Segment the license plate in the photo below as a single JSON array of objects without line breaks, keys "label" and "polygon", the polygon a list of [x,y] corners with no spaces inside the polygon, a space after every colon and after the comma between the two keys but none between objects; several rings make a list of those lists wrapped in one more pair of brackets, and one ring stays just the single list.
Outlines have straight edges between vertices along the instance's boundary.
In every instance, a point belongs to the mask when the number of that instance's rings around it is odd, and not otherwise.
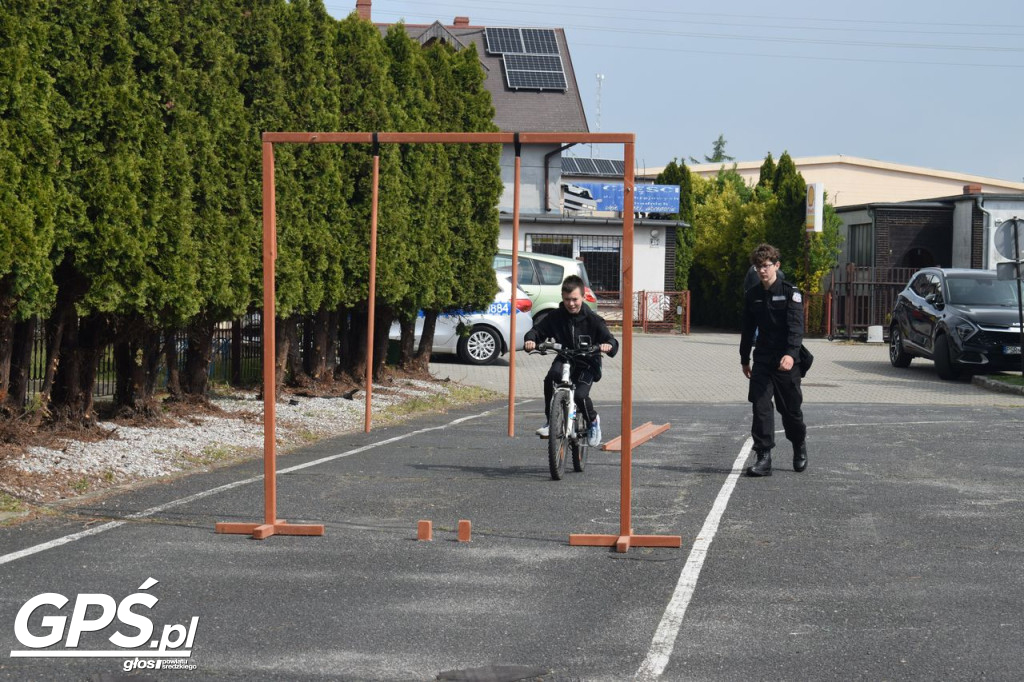
[{"label": "license plate", "polygon": [[1021,346],[1017,345],[1005,345],[1003,348],[1004,355],[1021,355]]}]

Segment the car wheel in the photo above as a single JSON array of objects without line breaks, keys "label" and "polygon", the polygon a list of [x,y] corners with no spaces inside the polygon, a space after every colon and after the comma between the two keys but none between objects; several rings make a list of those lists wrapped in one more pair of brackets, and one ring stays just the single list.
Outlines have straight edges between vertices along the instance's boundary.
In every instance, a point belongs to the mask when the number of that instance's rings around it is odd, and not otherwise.
[{"label": "car wheel", "polygon": [[461,338],[458,343],[458,355],[465,362],[476,365],[484,365],[494,363],[501,354],[502,346],[501,341],[497,333],[491,327],[477,326],[472,328],[468,336]]},{"label": "car wheel", "polygon": [[546,318],[550,311],[542,311],[534,314],[532,318],[533,322],[533,326],[535,327],[540,324],[541,321]]},{"label": "car wheel", "polygon": [[959,378],[959,371],[953,362],[950,353],[949,342],[946,334],[941,334],[936,338],[934,346],[934,360],[938,376],[944,380],[953,380]]},{"label": "car wheel", "polygon": [[890,332],[890,340],[889,355],[892,366],[899,368],[905,368],[909,366],[913,357],[905,351],[903,347],[902,336],[900,331],[898,325],[892,325]]}]

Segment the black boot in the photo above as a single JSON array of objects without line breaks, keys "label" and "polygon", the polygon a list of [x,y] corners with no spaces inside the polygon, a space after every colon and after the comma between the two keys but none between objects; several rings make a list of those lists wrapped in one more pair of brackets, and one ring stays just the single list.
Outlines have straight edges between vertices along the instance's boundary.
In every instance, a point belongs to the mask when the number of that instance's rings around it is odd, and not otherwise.
[{"label": "black boot", "polygon": [[746,472],[748,476],[760,477],[772,475],[771,466],[771,450],[765,451],[755,451],[756,456],[756,460],[755,464],[747,468]]},{"label": "black boot", "polygon": [[793,467],[795,472],[801,472],[806,469],[808,462],[807,456],[806,443],[802,441],[802,443],[793,445]]}]

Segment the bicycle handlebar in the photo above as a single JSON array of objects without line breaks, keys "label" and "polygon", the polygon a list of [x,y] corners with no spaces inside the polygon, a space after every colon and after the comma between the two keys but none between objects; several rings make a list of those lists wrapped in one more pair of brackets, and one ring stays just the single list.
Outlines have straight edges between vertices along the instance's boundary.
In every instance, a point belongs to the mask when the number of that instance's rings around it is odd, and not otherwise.
[{"label": "bicycle handlebar", "polygon": [[592,345],[586,348],[580,349],[567,348],[558,343],[550,342],[537,343],[533,351],[526,351],[532,354],[534,353],[544,355],[551,351],[562,357],[570,360],[575,358],[596,355],[601,353],[600,345]]}]

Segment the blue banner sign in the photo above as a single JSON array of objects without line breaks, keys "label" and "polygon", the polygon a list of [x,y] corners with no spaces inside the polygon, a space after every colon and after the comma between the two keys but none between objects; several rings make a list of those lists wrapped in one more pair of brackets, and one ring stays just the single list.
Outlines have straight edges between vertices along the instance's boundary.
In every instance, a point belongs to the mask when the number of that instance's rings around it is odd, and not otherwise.
[{"label": "blue banner sign", "polygon": [[[680,187],[676,185],[663,185],[635,184],[634,211],[644,213],[653,213],[674,214],[679,212],[680,200]],[[624,185],[620,183],[596,183],[576,182],[575,185],[589,190],[597,204],[596,211],[611,211],[622,212],[624,203]]]}]

